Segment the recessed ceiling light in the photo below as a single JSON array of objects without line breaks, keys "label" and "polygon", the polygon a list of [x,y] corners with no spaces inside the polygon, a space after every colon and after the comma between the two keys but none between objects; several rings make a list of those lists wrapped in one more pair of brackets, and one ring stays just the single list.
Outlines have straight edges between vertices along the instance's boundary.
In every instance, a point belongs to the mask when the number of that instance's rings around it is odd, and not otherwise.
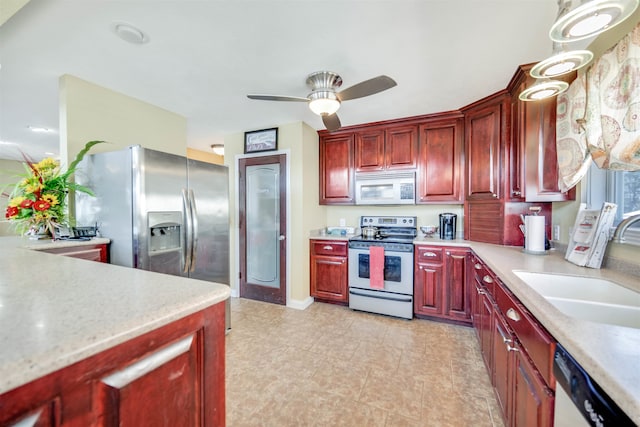
[{"label": "recessed ceiling light", "polygon": [[149,36],[141,30],[132,25],[128,23],[122,22],[116,22],[111,25],[112,30],[118,37],[127,42],[133,44],[144,44],[149,42]]},{"label": "recessed ceiling light", "polygon": [[215,154],[220,156],[224,156],[224,145],[222,144],[212,144],[211,146],[212,150]]},{"label": "recessed ceiling light", "polygon": [[28,126],[29,129],[34,132],[41,133],[54,133],[55,131],[56,130],[48,128],[42,127],[32,126]]}]

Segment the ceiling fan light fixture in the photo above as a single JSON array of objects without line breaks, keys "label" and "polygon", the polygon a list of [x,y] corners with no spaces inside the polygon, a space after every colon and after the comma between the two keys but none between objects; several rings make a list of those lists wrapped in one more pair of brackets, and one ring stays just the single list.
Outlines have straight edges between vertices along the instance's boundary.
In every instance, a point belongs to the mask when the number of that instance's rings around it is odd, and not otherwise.
[{"label": "ceiling fan light fixture", "polygon": [[213,144],[212,143],[211,148],[214,153],[215,154],[219,156],[224,156],[224,145],[222,144]]},{"label": "ceiling fan light fixture", "polygon": [[523,101],[537,101],[559,95],[569,88],[569,84],[565,82],[556,80],[543,80],[522,91],[519,96],[519,99]]},{"label": "ceiling fan light fixture", "polygon": [[589,63],[593,58],[593,53],[588,50],[572,50],[574,51],[563,52],[559,53],[536,64],[530,71],[530,75],[535,78],[548,78],[558,76],[580,69]]},{"label": "ceiling fan light fixture", "polygon": [[316,114],[321,116],[326,115],[332,115],[336,113],[340,107],[340,102],[337,98],[335,93],[330,91],[316,91],[309,95],[310,102],[309,103],[309,109]]},{"label": "ceiling fan light fixture", "polygon": [[583,0],[582,4],[557,19],[551,28],[549,34],[550,38],[554,41],[561,42],[572,42],[595,36],[605,31],[622,22],[632,14],[638,6],[640,0]]}]

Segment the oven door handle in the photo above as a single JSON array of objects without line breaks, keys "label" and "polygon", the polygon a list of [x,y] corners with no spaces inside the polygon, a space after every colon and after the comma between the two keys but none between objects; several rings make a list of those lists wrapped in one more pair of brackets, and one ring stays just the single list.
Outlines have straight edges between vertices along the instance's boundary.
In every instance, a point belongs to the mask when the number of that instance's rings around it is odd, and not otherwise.
[{"label": "oven door handle", "polygon": [[349,292],[350,294],[355,295],[374,298],[380,299],[387,300],[402,302],[412,302],[412,298],[393,298],[381,295],[374,295],[370,294],[360,293],[350,288]]}]

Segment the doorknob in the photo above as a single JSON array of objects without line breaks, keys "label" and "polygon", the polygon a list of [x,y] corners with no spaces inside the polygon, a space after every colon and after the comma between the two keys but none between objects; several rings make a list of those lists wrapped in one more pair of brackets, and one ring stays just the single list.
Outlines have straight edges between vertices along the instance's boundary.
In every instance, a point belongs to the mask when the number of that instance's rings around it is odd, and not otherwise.
[{"label": "doorknob", "polygon": [[285,240],[285,236],[284,235],[280,235],[279,238],[280,242],[281,241]]}]

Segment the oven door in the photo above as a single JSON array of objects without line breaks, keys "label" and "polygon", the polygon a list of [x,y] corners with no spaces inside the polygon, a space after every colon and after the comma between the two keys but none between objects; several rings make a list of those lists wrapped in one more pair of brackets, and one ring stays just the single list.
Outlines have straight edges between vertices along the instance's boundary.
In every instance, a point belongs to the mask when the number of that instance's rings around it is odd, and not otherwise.
[{"label": "oven door", "polygon": [[[385,251],[384,262],[384,291],[389,292],[408,295],[413,295],[413,252],[403,252]],[[373,290],[379,290],[371,288],[370,281],[369,254],[369,249],[349,248],[349,272],[348,276],[350,288],[355,288]]]}]

